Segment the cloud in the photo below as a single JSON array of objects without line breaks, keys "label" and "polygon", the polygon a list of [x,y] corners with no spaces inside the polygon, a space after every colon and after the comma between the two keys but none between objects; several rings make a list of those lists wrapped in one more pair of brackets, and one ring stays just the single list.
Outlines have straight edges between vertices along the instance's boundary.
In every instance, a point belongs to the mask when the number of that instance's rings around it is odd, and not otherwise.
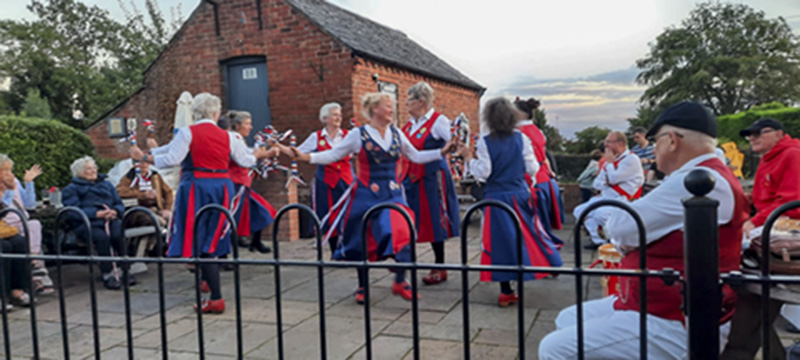
[{"label": "cloud", "polygon": [[530,77],[509,84],[487,94],[486,99],[496,96],[504,96],[512,98],[518,96],[522,98],[533,97],[542,100],[542,106],[548,115],[548,119],[565,137],[573,137],[575,132],[587,127],[596,125],[621,130],[627,128],[626,119],[636,114],[637,102],[645,88],[634,81],[639,70],[631,67],[579,78],[541,79]]}]

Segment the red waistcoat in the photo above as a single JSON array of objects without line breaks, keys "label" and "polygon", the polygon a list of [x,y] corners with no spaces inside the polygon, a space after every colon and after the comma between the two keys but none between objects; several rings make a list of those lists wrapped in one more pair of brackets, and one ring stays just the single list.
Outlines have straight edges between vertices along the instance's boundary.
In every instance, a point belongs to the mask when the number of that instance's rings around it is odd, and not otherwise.
[{"label": "red waistcoat", "polygon": [[[338,184],[339,180],[343,180],[349,186],[353,180],[353,173],[350,160],[352,156],[348,155],[340,160],[326,165],[322,165],[324,173],[323,178],[324,183],[332,188]],[[317,151],[319,152],[329,150],[333,147],[331,145],[323,135],[322,130],[317,131]],[[348,131],[342,128],[343,137],[347,136]]]},{"label": "red waistcoat", "polygon": [[220,128],[215,123],[203,123],[190,126],[190,130],[192,135],[192,140],[189,149],[190,165],[187,170],[193,171],[196,178],[229,178],[228,168],[231,156],[230,143],[230,139],[228,133]]},{"label": "red waistcoat", "polygon": [[[231,159],[229,165],[229,172],[231,180],[235,184],[243,185],[247,187],[251,187],[253,178],[250,175],[250,169],[239,166],[236,162]],[[240,141],[243,141],[241,137],[238,133],[234,133],[235,137]]]},{"label": "red waistcoat", "polygon": [[[742,226],[748,217],[748,202],[739,182],[730,169],[717,158],[713,158],[698,164],[720,174],[730,184],[734,197],[733,217],[730,222],[719,227],[719,269],[721,273],[739,269],[742,232]],[[647,313],[663,318],[684,322],[684,315],[680,309],[682,304],[681,285],[678,281],[669,287],[659,278],[647,278]],[[669,268],[679,271],[683,277],[685,266],[684,267],[683,230],[676,230],[649,244],[646,251],[648,269],[657,270]],[[615,310],[628,310],[639,311],[639,278],[620,277],[620,297],[614,304]],[[737,294],[726,284],[723,288],[722,314],[721,323],[729,320],[733,313]],[[622,259],[621,269],[639,269],[639,251],[632,251]]]},{"label": "red waistcoat", "polygon": [[[424,146],[425,142],[430,135],[433,127],[440,114],[439,112],[434,112],[431,117],[417,130],[418,136],[411,136],[410,130],[412,126],[410,121],[406,123],[402,129],[411,144],[418,150],[424,150]],[[419,181],[425,176],[425,164],[417,164],[403,158],[400,163],[400,167],[398,180],[403,181],[407,175],[413,183]]]},{"label": "red waistcoat", "polygon": [[[536,183],[547,183],[552,177],[548,167],[546,165],[546,139],[542,131],[534,124],[520,126],[518,129],[531,140],[532,145],[537,162],[541,165],[536,175]],[[525,172],[525,179],[529,186],[534,185],[532,177]]]}]

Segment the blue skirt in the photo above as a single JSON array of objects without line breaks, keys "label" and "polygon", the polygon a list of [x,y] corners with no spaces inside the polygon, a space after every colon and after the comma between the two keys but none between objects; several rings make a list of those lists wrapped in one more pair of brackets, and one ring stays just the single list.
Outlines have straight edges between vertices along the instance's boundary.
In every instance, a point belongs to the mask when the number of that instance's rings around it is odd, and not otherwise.
[{"label": "blue skirt", "polygon": [[[349,188],[348,184],[341,180],[332,188],[327,185],[322,178],[318,179],[315,178],[313,188],[313,202],[314,210],[320,221],[324,218],[345,192]],[[329,216],[325,224],[321,224],[322,228],[322,233],[326,234],[338,216],[339,209],[334,209],[334,212]],[[335,228],[330,236],[337,236],[339,231]],[[314,231],[313,224],[310,225]]]},{"label": "blue skirt", "polygon": [[535,193],[535,204],[537,208],[537,213],[544,229],[553,242],[560,246],[565,243],[560,238],[553,233],[553,229],[561,230],[564,221],[563,210],[563,202],[559,187],[556,181],[552,179],[549,182],[536,184],[532,189]]},{"label": "blue skirt", "polygon": [[459,206],[455,186],[449,171],[439,170],[425,175],[420,181],[413,182],[407,177],[403,182],[406,198],[410,207],[416,215],[415,221],[418,237],[417,242],[441,242],[452,237],[459,236],[460,228]]},{"label": "blue skirt", "polygon": [[[230,210],[234,192],[232,180],[225,178],[195,178],[192,172],[188,171],[182,173],[180,182],[175,200],[175,210],[170,226],[168,251],[166,256],[173,257],[191,257],[195,255],[193,238],[197,238],[200,248],[200,254],[215,257],[227,254],[231,252],[230,233],[230,225],[222,213],[215,211],[206,212],[201,219],[196,219],[196,212],[207,204],[218,204]],[[197,233],[194,233],[194,226],[198,220]]]},{"label": "blue skirt", "polygon": [[272,206],[261,196],[250,188],[239,184],[235,185],[237,197],[234,201],[234,216],[237,223],[237,236],[249,236],[253,232],[259,231],[270,225],[274,220],[276,212]]},{"label": "blue skirt", "polygon": [[337,260],[359,261],[366,259],[363,250],[363,240],[367,240],[367,259],[372,262],[392,257],[399,262],[410,262],[410,231],[409,226],[401,214],[387,209],[374,214],[370,220],[367,234],[362,234],[362,218],[371,207],[384,202],[393,202],[405,208],[409,213],[413,224],[414,215],[403,198],[403,189],[393,181],[372,181],[368,187],[357,180],[348,203],[344,208],[345,213],[342,221],[343,235],[333,256]]},{"label": "blue skirt", "polygon": [[[524,266],[545,266],[560,267],[563,262],[556,246],[553,242],[543,231],[530,194],[527,190],[518,192],[486,192],[485,198],[501,201],[509,205],[514,211],[521,222],[522,238],[522,258]],[[503,210],[493,207],[485,208],[482,224],[482,248],[481,265],[518,265],[519,245],[515,228],[512,218]],[[517,280],[517,273],[482,271],[480,281],[510,281]],[[545,277],[548,273],[526,273],[523,278],[528,281]]]}]

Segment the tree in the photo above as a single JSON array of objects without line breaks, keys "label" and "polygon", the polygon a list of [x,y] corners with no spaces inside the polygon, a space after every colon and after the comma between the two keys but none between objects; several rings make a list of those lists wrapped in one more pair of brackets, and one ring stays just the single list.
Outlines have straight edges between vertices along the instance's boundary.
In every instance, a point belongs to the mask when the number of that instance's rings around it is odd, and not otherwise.
[{"label": "tree", "polygon": [[741,4],[710,2],[698,4],[681,26],[667,29],[650,46],[650,52],[646,57],[637,61],[637,66],[641,71],[637,78],[637,82],[649,86],[640,100],[649,106],[663,108],[676,102],[689,99],[704,102],[718,115],[729,114],[748,109],[754,105],[776,101],[787,104],[800,100],[800,45],[796,36],[783,18],[768,19],[763,12]]},{"label": "tree", "polygon": [[140,86],[144,69],[158,54],[166,43],[168,38],[164,26],[165,21],[157,9],[155,0],[146,0],[147,14],[151,22],[146,22],[144,16],[134,6],[134,13],[123,8],[128,16],[126,22],[119,22],[111,18],[109,12],[96,6],[89,6],[78,0],[33,0],[27,7],[37,18],[32,21],[0,20],[0,76],[11,77],[10,106],[17,112],[21,111],[29,90],[36,89],[46,99],[56,119],[70,123],[73,110],[80,110],[88,119],[92,119],[111,109]]},{"label": "tree", "polygon": [[646,104],[641,104],[637,109],[637,115],[632,118],[628,118],[627,120],[629,124],[628,131],[630,134],[636,128],[640,127],[648,129],[652,126],[655,120],[662,110],[662,106],[652,107]]},{"label": "tree", "polygon": [[47,119],[52,117],[51,110],[48,104],[45,100],[40,97],[38,90],[34,89],[30,89],[28,92],[25,103],[21,112],[22,116],[39,118],[43,118]]},{"label": "tree", "polygon": [[610,129],[603,127],[603,128],[596,126],[592,126],[575,133],[576,140],[568,141],[566,144],[566,152],[574,154],[584,154],[601,148],[605,139],[611,131]]}]

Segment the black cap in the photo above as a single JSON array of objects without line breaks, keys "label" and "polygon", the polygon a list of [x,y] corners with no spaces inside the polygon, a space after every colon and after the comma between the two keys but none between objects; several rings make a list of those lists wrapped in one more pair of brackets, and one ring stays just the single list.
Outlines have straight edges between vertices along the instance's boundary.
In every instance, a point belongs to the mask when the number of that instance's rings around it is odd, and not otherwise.
[{"label": "black cap", "polygon": [[663,125],[669,125],[677,127],[701,132],[715,138],[717,137],[717,123],[715,115],[705,106],[697,102],[689,101],[684,101],[673,105],[664,110],[658,117],[655,122],[646,135],[648,137],[654,136]]},{"label": "black cap", "polygon": [[745,137],[755,133],[760,133],[761,130],[768,127],[777,130],[782,130],[784,129],[782,125],[779,121],[769,118],[763,118],[758,120],[750,126],[744,129],[739,132],[740,136]]}]

